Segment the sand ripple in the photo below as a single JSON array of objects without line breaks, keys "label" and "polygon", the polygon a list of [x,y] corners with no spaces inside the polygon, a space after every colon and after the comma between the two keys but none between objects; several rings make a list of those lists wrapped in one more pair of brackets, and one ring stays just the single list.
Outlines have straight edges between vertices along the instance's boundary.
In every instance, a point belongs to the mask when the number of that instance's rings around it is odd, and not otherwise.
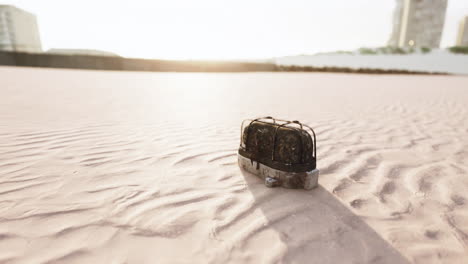
[{"label": "sand ripple", "polygon": [[[2,67],[0,71],[2,103],[0,109],[0,263],[366,263],[462,263],[468,256],[468,105],[467,79],[462,77],[400,76],[376,76],[329,74],[176,74],[100,72],[61,70],[18,69]],[[256,178],[239,170],[236,161],[240,121],[244,118],[266,114],[307,121],[317,130],[321,187],[312,191],[268,189]]]}]

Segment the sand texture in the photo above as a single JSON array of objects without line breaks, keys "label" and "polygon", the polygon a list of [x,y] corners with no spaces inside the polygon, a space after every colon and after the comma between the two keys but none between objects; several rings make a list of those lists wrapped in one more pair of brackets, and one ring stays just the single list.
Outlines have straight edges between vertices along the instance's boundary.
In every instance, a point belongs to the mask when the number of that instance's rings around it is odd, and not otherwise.
[{"label": "sand texture", "polygon": [[[347,263],[467,263],[468,255],[468,78],[452,76],[393,76],[297,73],[198,74],[109,72],[0,67],[0,263]],[[319,187],[311,191],[265,188],[262,180],[239,169],[236,156],[242,119],[265,115],[301,120],[316,129],[318,144]]]}]

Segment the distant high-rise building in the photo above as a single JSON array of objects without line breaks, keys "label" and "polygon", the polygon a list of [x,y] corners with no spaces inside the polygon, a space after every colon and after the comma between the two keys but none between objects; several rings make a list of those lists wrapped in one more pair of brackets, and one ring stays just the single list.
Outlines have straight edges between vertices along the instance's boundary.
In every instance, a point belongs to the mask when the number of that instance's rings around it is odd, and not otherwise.
[{"label": "distant high-rise building", "polygon": [[31,52],[42,52],[40,37],[39,36],[39,32],[35,15],[10,5],[0,5],[0,50]]},{"label": "distant high-rise building", "polygon": [[459,29],[456,46],[468,46],[468,16],[467,16],[463,18],[460,23]]},{"label": "distant high-rise building", "polygon": [[409,47],[426,47],[437,48],[440,46],[440,42],[444,25],[447,6],[447,0],[396,0],[396,7],[393,19],[393,30],[388,45],[392,46]]},{"label": "distant high-rise building", "polygon": [[404,4],[404,0],[397,0],[396,3],[395,9],[393,15],[393,30],[389,42],[388,40],[388,45],[391,46],[399,46],[399,42],[401,26],[401,22],[403,11]]}]

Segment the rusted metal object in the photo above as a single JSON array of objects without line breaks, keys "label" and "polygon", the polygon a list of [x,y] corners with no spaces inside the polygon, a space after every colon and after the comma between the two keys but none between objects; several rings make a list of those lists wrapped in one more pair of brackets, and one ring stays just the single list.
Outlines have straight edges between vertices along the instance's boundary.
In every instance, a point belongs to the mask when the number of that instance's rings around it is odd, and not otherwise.
[{"label": "rusted metal object", "polygon": [[311,189],[317,186],[319,171],[316,167],[316,138],[314,130],[308,126],[303,124],[298,121],[289,121],[277,119],[270,117],[265,117],[252,120],[246,120],[242,123],[241,130],[241,142],[238,153],[238,161],[241,168],[258,176],[264,179],[266,186],[271,187],[282,186],[288,188],[298,188]]}]

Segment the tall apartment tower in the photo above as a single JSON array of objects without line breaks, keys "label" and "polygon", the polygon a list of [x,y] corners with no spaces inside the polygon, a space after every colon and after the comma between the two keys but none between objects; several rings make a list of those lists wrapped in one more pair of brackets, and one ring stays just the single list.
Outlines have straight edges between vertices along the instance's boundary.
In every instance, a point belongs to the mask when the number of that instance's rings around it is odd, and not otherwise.
[{"label": "tall apartment tower", "polygon": [[42,51],[37,22],[35,15],[10,5],[0,5],[0,50],[30,52],[40,52]]},{"label": "tall apartment tower", "polygon": [[396,0],[396,6],[393,18],[393,30],[388,45],[392,46],[407,47],[424,47],[437,48],[439,47],[445,20],[447,5],[448,0]]},{"label": "tall apartment tower", "polygon": [[401,29],[401,23],[404,5],[404,0],[397,0],[396,3],[395,9],[393,15],[393,30],[389,39],[388,44],[390,46],[399,46],[400,33]]},{"label": "tall apartment tower", "polygon": [[460,23],[459,29],[456,46],[468,46],[468,16],[467,16],[463,18]]}]

